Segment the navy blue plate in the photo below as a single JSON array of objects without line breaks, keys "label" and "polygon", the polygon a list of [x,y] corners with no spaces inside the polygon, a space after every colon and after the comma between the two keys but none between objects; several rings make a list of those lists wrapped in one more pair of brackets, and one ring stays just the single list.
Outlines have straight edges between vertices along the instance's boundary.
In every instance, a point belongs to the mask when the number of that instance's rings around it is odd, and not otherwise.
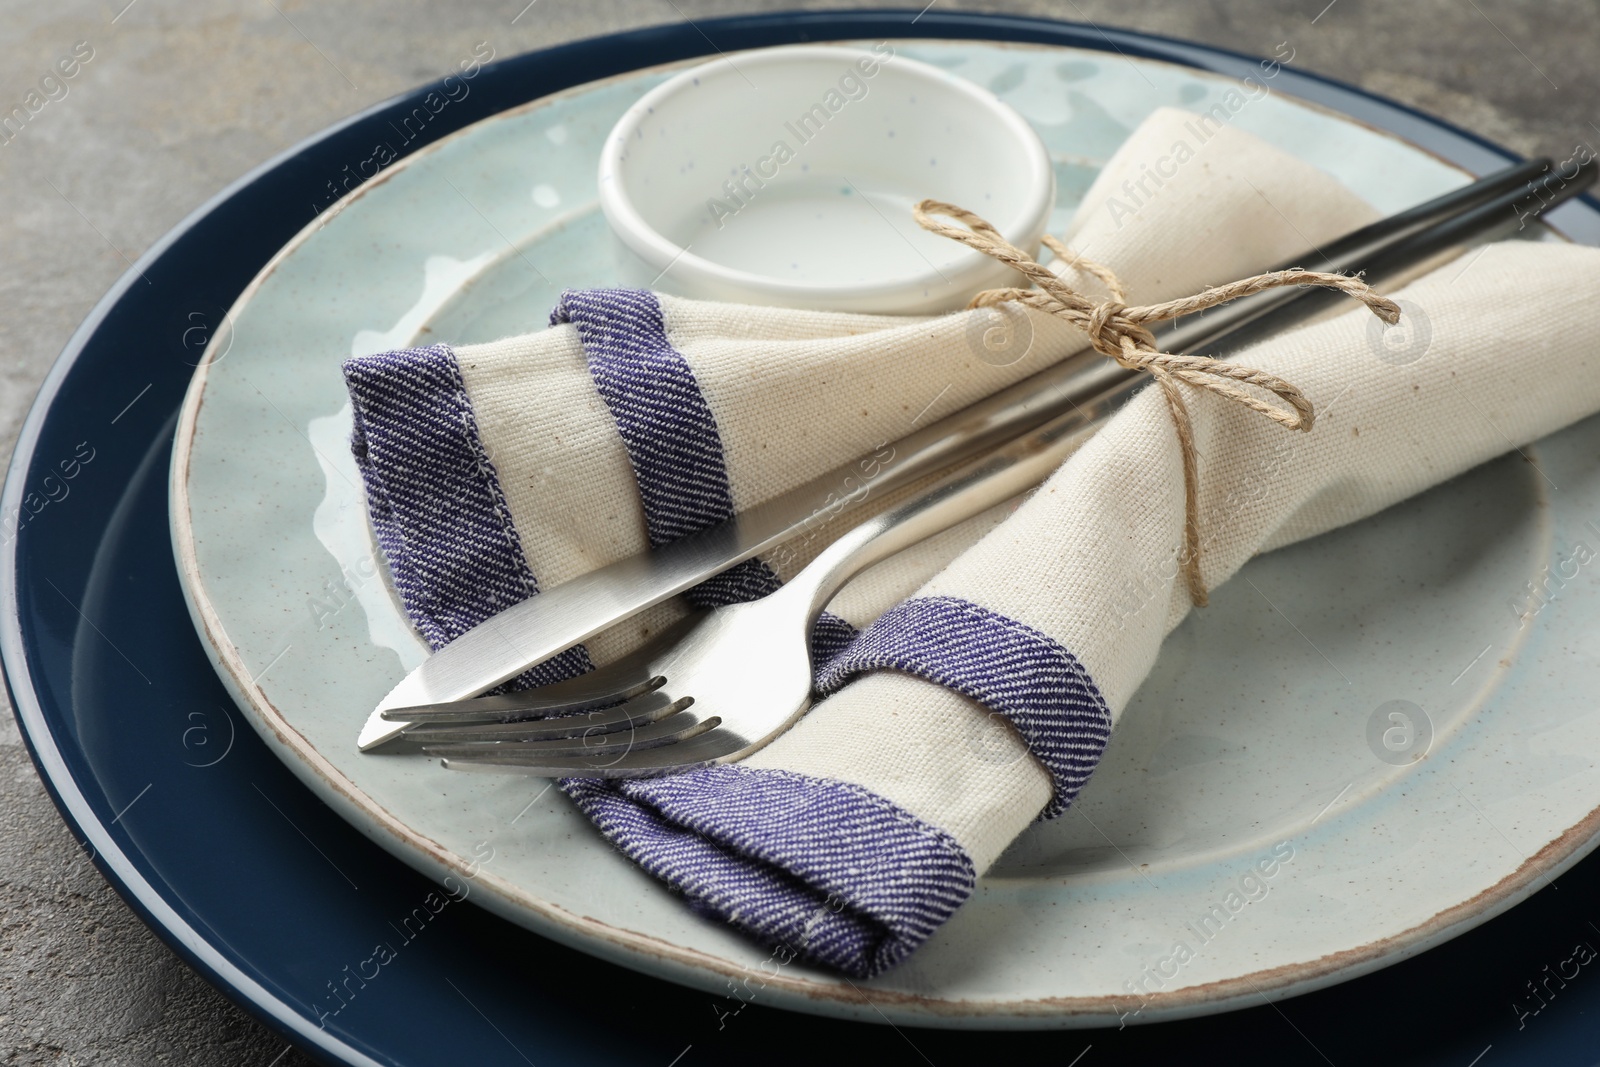
[{"label": "navy blue plate", "polygon": [[[7,684],[34,759],[62,813],[122,897],[186,960],[244,1006],[311,1053],[344,1064],[815,1064],[820,1049],[850,1048],[870,1062],[1069,1062],[1092,1044],[1093,1060],[1240,1055],[1298,1062],[1458,1064],[1532,1058],[1548,1064],[1593,1063],[1600,1046],[1587,1017],[1600,1009],[1600,978],[1587,974],[1600,934],[1584,909],[1600,890],[1600,855],[1589,857],[1528,903],[1437,949],[1369,976],[1279,1004],[1184,1022],[1097,1032],[991,1033],[907,1030],[798,1015],[695,992],[601,962],[438,894],[433,885],[341,821],[294,778],[234,710],[197,641],[179,589],[168,532],[166,474],[176,413],[207,333],[266,261],[303,226],[331,176],[365,153],[388,121],[418,104],[430,85],[350,119],[243,178],[165,237],[105,297],[73,337],[45,382],[14,454],[0,508],[25,515],[0,559],[0,644]],[[645,29],[532,53],[485,67],[470,96],[432,121],[410,150],[499,111],[586,81],[711,52],[816,40],[909,37],[991,39],[1111,50],[1243,77],[1256,60],[1186,43],[1028,18],[905,11],[750,16]],[[1511,154],[1435,120],[1343,85],[1284,69],[1281,89],[1395,133],[1477,173],[1503,166]],[[1551,218],[1575,240],[1600,244],[1600,209],[1576,201]]]}]

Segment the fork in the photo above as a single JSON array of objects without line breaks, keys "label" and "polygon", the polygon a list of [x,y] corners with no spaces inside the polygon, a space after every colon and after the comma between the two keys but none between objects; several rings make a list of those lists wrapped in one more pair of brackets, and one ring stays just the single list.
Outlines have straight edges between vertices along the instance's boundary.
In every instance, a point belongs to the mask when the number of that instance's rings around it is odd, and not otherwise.
[{"label": "fork", "polygon": [[544,777],[647,777],[744,759],[790,727],[811,706],[813,679],[809,634],[824,607],[847,581],[868,566],[1028,490],[1044,480],[1144,383],[1135,378],[982,458],[955,469],[920,494],[850,529],[778,590],[762,598],[695,613],[632,655],[575,679],[509,694],[383,712],[385,720],[405,722],[401,735],[453,769],[513,771]]}]

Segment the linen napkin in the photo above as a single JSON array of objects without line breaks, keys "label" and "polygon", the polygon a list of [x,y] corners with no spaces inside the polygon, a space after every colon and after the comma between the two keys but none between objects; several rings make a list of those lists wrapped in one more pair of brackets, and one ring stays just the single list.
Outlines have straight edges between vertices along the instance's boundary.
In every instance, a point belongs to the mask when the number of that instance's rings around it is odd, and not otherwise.
[{"label": "linen napkin", "polygon": [[[1182,465],[1165,403],[1147,391],[1006,521],[988,515],[873,569],[840,595],[818,642],[823,699],[793,730],[741,764],[645,782],[566,781],[567,792],[618,846],[700,908],[796,955],[865,976],[901,961],[968,897],[980,872],[1036,817],[1064,811],[1098,760],[1112,725],[1189,604],[1175,564],[1183,517]],[[1006,365],[986,343],[995,311],[913,320],[714,305],[637,292],[566,293],[546,331],[485,346],[417,349],[356,359],[346,365],[371,516],[408,612],[434,646],[547,584],[715,522],[1085,346],[1082,333],[1040,313],[1013,308],[1012,336],[1032,334],[1024,357]],[[1591,249],[1511,243],[1487,248],[1467,272],[1430,275],[1399,295],[1431,318],[1432,348],[1412,365],[1374,359],[1367,313],[1346,314],[1237,355],[1237,362],[1282,374],[1330,410],[1310,434],[1293,434],[1209,395],[1190,395],[1201,473],[1202,574],[1214,587],[1252,555],[1357,519],[1600,407],[1592,366],[1600,325],[1585,307],[1600,291],[1600,254]],[[1375,213],[1327,176],[1225,127],[1130,215],[1107,204],[1192,121],[1178,112],[1158,112],[1131,137],[1084,200],[1066,240],[1120,273],[1136,300],[1161,300],[1248,273],[1371,220]],[[530,672],[528,682],[564,677],[619,655],[676,609],[668,607]],[[769,564],[753,561],[694,592],[701,604],[762,595],[820,546]],[[1130,611],[1123,584],[1133,575],[1154,591]],[[999,751],[965,743],[987,729]]]}]

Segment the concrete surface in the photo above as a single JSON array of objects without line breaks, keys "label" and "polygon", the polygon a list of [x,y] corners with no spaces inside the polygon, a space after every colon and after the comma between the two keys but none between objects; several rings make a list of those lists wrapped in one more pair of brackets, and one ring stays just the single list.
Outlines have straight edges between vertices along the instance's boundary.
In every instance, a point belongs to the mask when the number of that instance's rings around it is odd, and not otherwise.
[{"label": "concrete surface", "polygon": [[[0,154],[0,441],[7,452],[40,380],[75,326],[127,265],[184,215],[246,170],[349,113],[444,72],[482,40],[502,57],[609,30],[749,10],[858,4],[697,0],[564,0],[376,3],[372,0],[281,0],[277,3],[151,0],[0,0],[0,111],[10,110],[78,41],[89,41],[93,56]],[[0,1063],[11,1065],[295,1065],[310,1063],[187,969],[134,917],[81,854],[44,792],[9,714],[0,721]],[[1567,158],[1580,140],[1600,145],[1600,7],[1591,0],[1407,0],[1296,0],[1099,0],[965,4],[1146,30],[1265,55],[1286,40],[1296,49],[1295,66],[1368,86],[1517,149]]]}]

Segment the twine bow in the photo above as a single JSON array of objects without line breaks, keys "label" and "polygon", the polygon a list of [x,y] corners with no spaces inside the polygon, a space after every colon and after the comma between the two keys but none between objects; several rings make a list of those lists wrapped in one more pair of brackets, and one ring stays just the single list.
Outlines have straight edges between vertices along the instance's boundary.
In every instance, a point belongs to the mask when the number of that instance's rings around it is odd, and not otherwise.
[{"label": "twine bow", "polygon": [[[1130,306],[1122,283],[1109,268],[1081,257],[1050,234],[1041,240],[1060,259],[1097,277],[1112,295],[1110,300],[1097,301],[1074,290],[1056,274],[1007,241],[987,220],[951,203],[927,199],[914,206],[914,217],[925,230],[964,244],[1015,269],[1029,279],[1036,288],[1004,288],[981,291],[968,305],[973,308],[1013,302],[1065,319],[1085,330],[1093,349],[1131,370],[1149,372],[1162,388],[1177,434],[1184,470],[1185,514],[1182,566],[1191,600],[1198,608],[1206,605],[1209,596],[1201,575],[1197,488],[1197,456],[1191,420],[1179,381],[1249,407],[1290,430],[1310,431],[1315,417],[1313,405],[1300,389],[1275,375],[1211,358],[1161,352],[1146,324],[1177,318],[1261,291],[1292,285],[1315,285],[1340,291],[1360,301],[1390,326],[1399,322],[1399,307],[1354,276],[1295,269],[1259,274],[1180,299],[1152,305]],[[1245,385],[1261,388],[1283,402],[1281,407],[1245,391]],[[962,226],[940,221],[935,214],[958,220]]]}]

